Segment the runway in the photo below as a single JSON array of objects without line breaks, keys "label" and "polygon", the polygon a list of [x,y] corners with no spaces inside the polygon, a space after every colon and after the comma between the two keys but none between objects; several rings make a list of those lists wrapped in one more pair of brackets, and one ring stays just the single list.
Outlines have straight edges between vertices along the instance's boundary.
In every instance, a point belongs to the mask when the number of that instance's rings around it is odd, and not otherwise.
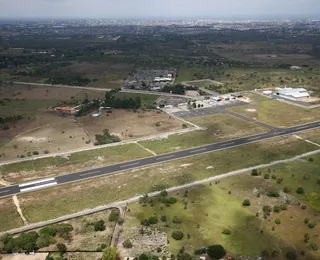
[{"label": "runway", "polygon": [[315,122],[288,128],[273,128],[269,126],[269,129],[272,128],[269,132],[255,135],[217,143],[205,145],[184,150],[135,160],[120,163],[98,168],[64,175],[60,176],[37,180],[25,183],[0,188],[0,198],[26,192],[29,192],[59,185],[83,180],[87,179],[111,174],[136,168],[148,166],[169,161],[188,157],[207,153],[223,149],[234,147],[251,143],[271,138],[295,133],[297,132],[320,127],[320,121]]}]

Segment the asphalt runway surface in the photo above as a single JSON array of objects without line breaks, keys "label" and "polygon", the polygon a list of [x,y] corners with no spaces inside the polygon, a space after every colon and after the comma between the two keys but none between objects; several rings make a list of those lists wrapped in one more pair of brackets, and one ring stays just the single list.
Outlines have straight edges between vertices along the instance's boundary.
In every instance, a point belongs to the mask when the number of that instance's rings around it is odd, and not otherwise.
[{"label": "asphalt runway surface", "polygon": [[270,131],[269,132],[222,142],[195,147],[180,151],[154,156],[120,163],[89,170],[78,172],[50,178],[36,180],[34,181],[0,188],[0,198],[26,192],[29,192],[54,186],[83,180],[95,177],[112,174],[114,173],[128,170],[152,165],[169,161],[212,152],[218,150],[224,149],[255,142],[271,138],[295,133],[297,132],[320,127],[320,121],[315,122],[288,128],[273,128],[269,126]]}]

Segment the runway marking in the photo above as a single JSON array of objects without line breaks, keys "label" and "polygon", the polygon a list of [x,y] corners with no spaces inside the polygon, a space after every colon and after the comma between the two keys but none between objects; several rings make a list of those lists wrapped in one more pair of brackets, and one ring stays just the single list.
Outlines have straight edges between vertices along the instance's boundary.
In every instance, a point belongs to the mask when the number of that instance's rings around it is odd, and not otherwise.
[{"label": "runway marking", "polygon": [[0,191],[0,193],[5,193],[11,191],[9,190],[3,190],[5,191]]},{"label": "runway marking", "polygon": [[174,157],[174,155],[167,155],[169,156],[164,156],[156,159],[156,160],[160,160]]},{"label": "runway marking", "polygon": [[128,164],[120,166],[120,168],[128,167],[136,165],[140,164],[138,163],[140,162],[136,162],[134,163]]},{"label": "runway marking", "polygon": [[93,171],[95,172],[91,172],[80,174],[78,175],[80,176],[84,176],[93,174],[98,173],[100,173],[100,171]]},{"label": "runway marking", "polygon": [[32,187],[21,189],[20,188],[20,192],[24,192],[34,190],[40,189],[53,186],[57,185],[57,182],[53,182],[51,183],[45,184]]},{"label": "runway marking", "polygon": [[230,143],[221,144],[220,146],[222,147],[234,144],[234,142],[228,142]]},{"label": "runway marking", "polygon": [[207,148],[202,148],[200,149],[195,150],[189,152],[191,153],[195,153],[207,150]]},{"label": "runway marking", "polygon": [[54,178],[45,178],[47,179],[43,179],[35,181],[24,183],[19,185],[19,187],[23,187],[28,186],[35,184],[46,182],[50,181],[54,181],[56,179]]}]

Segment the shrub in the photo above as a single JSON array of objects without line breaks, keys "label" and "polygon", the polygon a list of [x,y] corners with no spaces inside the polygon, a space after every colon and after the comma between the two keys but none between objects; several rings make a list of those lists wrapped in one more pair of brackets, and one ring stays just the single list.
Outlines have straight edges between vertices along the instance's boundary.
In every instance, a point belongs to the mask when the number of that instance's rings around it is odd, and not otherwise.
[{"label": "shrub", "polygon": [[303,176],[303,180],[309,180],[310,179],[310,175],[309,174],[306,174]]},{"label": "shrub", "polygon": [[283,204],[281,204],[280,207],[281,210],[287,210],[287,205]]},{"label": "shrub", "polygon": [[275,223],[279,225],[280,223],[281,225],[281,221],[278,217],[276,220],[275,218]]},{"label": "shrub", "polygon": [[259,174],[257,170],[258,169],[253,169],[251,173],[252,176],[258,176]]},{"label": "shrub", "polygon": [[194,252],[195,255],[199,255],[204,254],[208,251],[207,250],[206,248],[199,248],[201,249],[196,249]]},{"label": "shrub", "polygon": [[70,233],[73,229],[73,226],[70,224],[63,223],[65,224],[60,224],[56,225],[57,231],[58,234],[59,232],[59,236],[64,239],[68,240],[70,237]]},{"label": "shrub", "polygon": [[280,206],[275,205],[273,208],[273,212],[278,213],[282,210],[281,209]]},{"label": "shrub", "polygon": [[297,257],[296,253],[289,251],[286,253],[286,258],[290,260],[296,260],[297,258]]},{"label": "shrub", "polygon": [[94,224],[94,230],[97,231],[104,231],[106,229],[105,222],[102,220],[98,220],[100,221],[96,221]]},{"label": "shrub", "polygon": [[166,195],[167,197],[168,193],[166,190],[162,190],[160,193],[160,195],[165,197]]},{"label": "shrub", "polygon": [[114,222],[118,221],[119,220],[119,216],[120,214],[119,210],[115,209],[113,209],[110,214],[109,217],[109,221]]},{"label": "shrub", "polygon": [[124,241],[122,245],[123,245],[124,248],[132,248],[133,246],[130,240],[128,239]]},{"label": "shrub", "polygon": [[309,162],[313,162],[315,160],[311,157],[309,158],[308,159]]},{"label": "shrub", "polygon": [[157,127],[159,127],[161,125],[160,122],[156,122],[155,125]]},{"label": "shrub", "polygon": [[33,155],[39,155],[39,152],[37,151],[33,151]]},{"label": "shrub", "polygon": [[184,235],[183,232],[179,231],[173,231],[172,234],[172,238],[176,239],[174,240],[179,240],[183,239]]},{"label": "shrub", "polygon": [[320,248],[319,247],[316,243],[311,242],[310,245],[311,249],[315,251],[316,251]]},{"label": "shrub", "polygon": [[312,229],[317,225],[315,223],[310,221],[308,224],[308,227]]},{"label": "shrub", "polygon": [[150,224],[148,220],[149,219],[145,219],[141,221],[141,225],[145,226],[149,226]]},{"label": "shrub", "polygon": [[270,179],[270,175],[269,174],[265,174],[264,177],[264,179]]},{"label": "shrub", "polygon": [[307,218],[305,218],[304,221],[305,224],[308,224],[309,223],[309,219]]},{"label": "shrub", "polygon": [[49,154],[51,152],[48,150],[44,150],[44,154]]},{"label": "shrub", "polygon": [[58,245],[57,243],[57,248],[59,252],[63,254],[64,253],[68,250],[67,249],[66,245],[65,245],[61,243],[59,243]]},{"label": "shrub", "polygon": [[272,179],[276,180],[275,179],[277,178],[275,174],[273,174],[272,177]]},{"label": "shrub", "polygon": [[247,199],[245,199],[242,204],[244,206],[250,206],[251,204],[249,200]]},{"label": "shrub", "polygon": [[149,225],[150,224],[157,224],[158,222],[158,220],[156,216],[152,216],[148,218]]},{"label": "shrub", "polygon": [[172,221],[173,223],[180,224],[181,222],[181,220],[176,216],[175,215]]},{"label": "shrub", "polygon": [[299,194],[304,194],[304,189],[302,187],[298,187],[300,188],[297,188],[296,193]]},{"label": "shrub", "polygon": [[166,222],[167,220],[166,216],[161,216],[161,220],[162,222]]},{"label": "shrub", "polygon": [[211,259],[220,259],[224,257],[226,253],[225,249],[220,245],[212,245],[207,248],[207,253]]},{"label": "shrub", "polygon": [[262,208],[263,212],[267,215],[270,215],[270,213],[272,210],[270,206],[263,206],[263,210]]},{"label": "shrub", "polygon": [[182,128],[185,128],[183,129],[188,128],[187,124],[183,123],[182,126]]},{"label": "shrub", "polygon": [[56,242],[55,238],[54,237],[47,234],[43,235],[40,235],[38,239],[37,240],[36,244],[38,248],[41,248],[49,246],[51,244],[55,244]]},{"label": "shrub", "polygon": [[280,196],[278,191],[268,191],[266,195],[269,197],[279,197]]},{"label": "shrub", "polygon": [[290,191],[292,190],[288,187],[284,187],[283,192],[288,193],[292,192]]},{"label": "shrub", "polygon": [[163,203],[168,206],[172,204],[175,204],[177,201],[178,200],[174,197],[171,197],[167,198],[163,198],[162,203]]},{"label": "shrub", "polygon": [[228,229],[224,229],[222,232],[222,234],[229,235],[231,234],[231,231]]},{"label": "shrub", "polygon": [[46,226],[48,227],[44,227],[39,230],[40,235],[47,235],[55,237],[53,236],[55,236],[57,232],[57,228],[54,226]]}]

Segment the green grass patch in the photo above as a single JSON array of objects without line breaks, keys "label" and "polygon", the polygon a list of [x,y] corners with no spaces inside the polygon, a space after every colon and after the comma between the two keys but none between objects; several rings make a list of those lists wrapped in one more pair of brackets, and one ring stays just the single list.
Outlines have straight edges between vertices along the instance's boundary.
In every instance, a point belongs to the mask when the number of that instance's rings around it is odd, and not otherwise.
[{"label": "green grass patch", "polygon": [[58,101],[54,100],[21,100],[11,99],[9,100],[2,100],[3,102],[1,106],[0,104],[0,117],[12,116],[17,115],[21,115],[24,117],[33,117],[37,114],[43,110],[47,109],[49,107],[59,104]]},{"label": "green grass patch", "polygon": [[[81,165],[81,164],[89,161],[93,161],[92,167],[103,164],[111,164],[119,162],[124,161],[150,156],[150,153],[149,153],[136,144],[125,144],[127,145],[122,145],[103,148],[94,150],[90,150],[81,152],[73,153],[68,157],[57,156],[16,163],[0,166],[0,173],[5,179],[7,174],[12,173],[17,173],[22,172],[26,175],[29,174],[28,171],[36,178],[42,177],[42,171],[48,168]],[[99,162],[99,158],[101,158]]]},{"label": "green grass patch", "polygon": [[[228,195],[227,191],[214,185],[210,186],[207,184],[195,188],[189,191],[185,198],[184,191],[169,195],[177,198],[178,202],[168,207],[161,203],[161,198],[153,198],[154,206],[143,206],[137,203],[130,205],[131,212],[127,215],[135,218],[129,218],[125,225],[132,226],[140,226],[141,220],[154,216],[159,217],[159,224],[155,226],[161,230],[165,231],[170,242],[170,252],[177,254],[180,248],[185,247],[189,253],[193,254],[193,250],[214,244],[221,244],[229,252],[236,255],[254,256],[269,248],[273,248],[275,244],[270,236],[266,235],[261,235],[260,230],[261,220],[255,217],[255,214],[247,208],[243,207],[240,201],[232,195]],[[183,240],[175,240],[170,236],[174,230],[181,230],[184,234]],[[161,216],[166,216],[167,221],[163,224],[160,220]],[[179,223],[172,223],[175,216],[182,221]],[[230,230],[230,235],[221,234],[226,229]],[[250,246],[255,243],[254,247]]]},{"label": "green grass patch", "polygon": [[141,106],[142,108],[146,108],[151,107],[154,101],[159,98],[159,95],[144,94],[136,93],[132,93],[120,92],[115,95],[116,98],[125,99],[130,99],[128,98],[135,99],[138,97],[141,99]]},{"label": "green grass patch", "polygon": [[165,139],[151,140],[139,142],[144,146],[152,150],[157,153],[165,153],[188,148],[201,145],[208,144],[230,139],[234,139],[239,137],[248,136],[264,132],[267,130],[264,128],[232,116],[227,114],[215,114],[207,116],[191,118],[187,119],[191,122],[203,127],[207,128],[207,130],[199,130],[183,134],[171,135]]},{"label": "green grass patch", "polygon": [[320,119],[320,113],[316,111],[304,109],[293,105],[291,105],[274,100],[268,100],[257,103],[253,103],[248,105],[234,107],[229,109],[229,110],[243,115],[248,117],[265,123],[273,126],[282,127],[286,127],[293,126],[310,122],[316,121]]},{"label": "green grass patch", "polygon": [[23,222],[19,214],[16,209],[16,207],[13,202],[13,199],[10,197],[6,198],[2,198],[0,201],[0,213],[1,211],[0,218],[0,231],[5,231],[14,228],[19,227],[23,225]]},{"label": "green grass patch", "polygon": [[228,149],[184,159],[170,162],[152,167],[125,172],[122,174],[116,174],[84,181],[19,195],[21,206],[25,215],[30,222],[35,222],[53,218],[63,215],[115,201],[121,200],[142,194],[188,183],[214,176],[234,170],[292,157],[298,154],[304,153],[315,149],[314,146],[300,140],[288,137],[285,141],[282,137],[271,140]]}]

